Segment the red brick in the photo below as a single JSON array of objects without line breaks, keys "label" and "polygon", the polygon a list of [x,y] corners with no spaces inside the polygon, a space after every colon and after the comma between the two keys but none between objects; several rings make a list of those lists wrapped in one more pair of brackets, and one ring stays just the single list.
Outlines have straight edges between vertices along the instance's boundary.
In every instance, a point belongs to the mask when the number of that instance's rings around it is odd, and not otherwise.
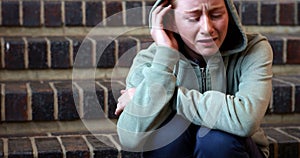
[{"label": "red brick", "polygon": [[44,16],[45,20],[45,26],[50,27],[55,27],[62,26],[62,18],[61,1],[45,1],[44,4],[44,8],[45,12]]},{"label": "red brick", "polygon": [[56,137],[41,137],[39,138],[35,138],[36,148],[37,146],[38,157],[41,158],[62,158],[63,156],[63,155],[60,143],[59,142]]},{"label": "red brick", "polygon": [[41,13],[41,2],[36,0],[32,1],[23,1],[23,25],[25,26],[34,27],[41,26],[41,17],[40,19]]},{"label": "red brick", "polygon": [[[79,114],[78,114],[76,105],[74,101],[74,99],[78,100],[78,93],[76,92],[73,92],[73,86],[71,81],[62,81],[60,82],[58,81],[54,83],[54,87],[55,87],[57,91],[58,109],[58,120],[66,120],[64,121],[70,120],[74,120],[79,119]],[[72,94],[74,93],[74,95]]]},{"label": "red brick", "polygon": [[76,68],[90,68],[94,67],[93,62],[93,44],[91,40],[87,39],[83,39],[83,37],[70,37],[73,43],[73,67]]},{"label": "red brick", "polygon": [[143,25],[142,2],[140,1],[127,1],[126,4],[126,25],[129,26],[139,26]]},{"label": "red brick", "polygon": [[27,107],[27,89],[25,83],[6,83],[5,86],[5,113],[6,121],[24,121],[28,120]]},{"label": "red brick", "polygon": [[87,145],[85,141],[82,137],[76,136],[70,136],[68,137],[61,137],[62,143],[64,145],[66,152],[66,156],[69,158],[73,158],[77,157],[84,158],[88,158],[90,157],[90,153]]},{"label": "red brick", "polygon": [[[112,143],[109,139],[101,138],[98,139],[98,136],[97,138],[93,136],[87,136],[87,139],[89,143],[93,146],[94,152],[94,157],[97,158],[117,158],[118,156],[118,150],[114,147],[107,145]],[[104,140],[104,142],[101,141]]]},{"label": "red brick", "polygon": [[43,38],[27,38],[28,44],[28,49],[29,67],[31,69],[41,69],[48,68],[48,66],[47,61],[48,63],[47,54],[47,44],[45,39]]},{"label": "red brick", "polygon": [[258,23],[258,3],[256,2],[243,1],[242,3],[241,1],[241,7],[242,24],[247,25],[257,25]]},{"label": "red brick", "polygon": [[27,158],[32,158],[33,156],[33,151],[32,147],[31,142],[28,138],[13,138],[8,140],[8,157],[11,158],[20,158],[18,157]]},{"label": "red brick", "polygon": [[295,6],[294,2],[290,3],[280,3],[280,7],[279,20],[279,24],[282,25],[295,25],[294,16],[295,18]]},{"label": "red brick", "polygon": [[269,44],[270,42],[273,52],[273,64],[279,65],[280,64],[284,64],[285,60],[284,62],[284,42],[282,37],[278,36],[268,36]]},{"label": "red brick", "polygon": [[270,110],[274,113],[280,113],[282,114],[287,113],[291,113],[292,111],[292,86],[283,82],[278,82],[280,81],[273,80],[273,95],[277,97],[273,97],[273,109]]},{"label": "red brick", "polygon": [[264,25],[276,25],[276,5],[277,7],[276,3],[272,2],[273,3],[267,2],[261,4],[261,24]]},{"label": "red brick", "polygon": [[82,2],[80,1],[66,1],[65,4],[65,25],[68,26],[81,26],[83,25],[82,20],[83,16],[82,11]]},{"label": "red brick", "polygon": [[0,140],[0,157],[3,158],[4,156],[3,142],[4,141]]},{"label": "red brick", "polygon": [[268,128],[270,129],[264,129],[267,135],[272,138],[276,140],[278,144],[278,155],[282,155],[282,156],[287,158],[290,157],[295,157],[295,155],[299,155],[299,149],[298,144],[300,143],[296,140],[290,137],[289,136],[277,131],[277,130],[272,129]]},{"label": "red brick", "polygon": [[300,64],[300,39],[288,39],[287,44],[287,64]]},{"label": "red brick", "polygon": [[150,11],[155,2],[156,1],[146,1],[146,5],[145,3],[146,7],[145,6],[146,10],[145,8],[146,12],[146,19],[145,17],[146,21],[146,25],[149,25],[149,21],[148,18],[149,20]]},{"label": "red brick", "polygon": [[54,93],[48,82],[41,83],[39,82],[31,82],[30,85],[32,93],[32,98],[31,103],[32,101],[32,119],[35,121],[49,121],[54,120]]},{"label": "red brick", "polygon": [[152,44],[153,44],[154,41],[153,40],[151,36],[145,36],[141,35],[143,36],[137,36],[134,38],[138,38],[140,42],[140,47],[141,51],[142,49],[146,49]]},{"label": "red brick", "polygon": [[108,116],[109,118],[114,119],[118,117],[114,113],[116,108],[117,102],[116,102],[117,100],[120,96],[120,90],[125,89],[125,86],[122,85],[117,82],[110,82],[104,81],[100,81],[101,85],[105,86],[108,90],[108,96],[107,94],[108,100],[108,112],[107,110]]},{"label": "red brick", "polygon": [[278,78],[289,83],[293,84],[295,87],[295,92],[293,98],[294,96],[295,111],[293,112],[298,113],[300,112],[300,75],[284,75],[282,76],[276,76],[276,78]]},{"label": "red brick", "polygon": [[64,69],[69,68],[71,67],[70,58],[70,51],[69,49],[70,43],[66,38],[62,37],[51,37],[47,39],[51,40],[50,41],[51,61],[51,68],[56,69]]},{"label": "red brick", "polygon": [[96,85],[94,81],[80,81],[76,82],[78,85],[83,91],[83,118],[88,119],[92,119],[103,118],[105,117],[104,112],[104,91],[97,83]]},{"label": "red brick", "polygon": [[86,25],[89,26],[94,26],[98,25],[99,26],[103,26],[102,19],[103,21],[102,5],[102,1],[96,2],[91,2],[87,1],[86,4]]},{"label": "red brick", "polygon": [[122,10],[123,12],[122,3],[123,2],[117,1],[106,1],[106,13],[107,17],[106,15],[107,25],[110,26],[122,26],[123,24],[123,18],[122,14],[123,16]]},{"label": "red brick", "polygon": [[297,2],[297,6],[298,10],[297,9],[298,14],[297,12],[298,17],[297,21],[298,19],[298,24],[300,24],[300,2]]},{"label": "red brick", "polygon": [[13,0],[8,1],[8,0],[7,1],[3,1],[1,2],[2,10],[1,8],[2,14],[2,25],[5,26],[20,26],[20,21],[19,10],[20,4],[19,6],[19,1]]},{"label": "red brick", "polygon": [[92,39],[96,41],[96,57],[97,67],[100,68],[113,68],[115,65],[116,55],[115,57],[116,45],[113,39],[108,37],[96,36]]},{"label": "red brick", "polygon": [[5,38],[4,41],[5,64],[5,68],[8,69],[24,69],[25,67],[24,57],[25,49],[25,44],[22,38]]},{"label": "red brick", "polygon": [[137,51],[137,41],[131,38],[127,37],[121,37],[116,40],[118,40],[118,44],[119,48],[118,49],[118,55],[119,57],[118,66],[125,67],[130,67],[132,64],[133,60],[136,55]]}]

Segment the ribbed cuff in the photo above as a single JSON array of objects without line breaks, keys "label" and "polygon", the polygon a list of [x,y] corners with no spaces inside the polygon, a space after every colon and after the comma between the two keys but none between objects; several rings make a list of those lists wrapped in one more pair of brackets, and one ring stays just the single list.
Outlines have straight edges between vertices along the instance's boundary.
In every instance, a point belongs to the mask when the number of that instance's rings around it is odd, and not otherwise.
[{"label": "ribbed cuff", "polygon": [[178,61],[180,57],[179,52],[176,50],[168,47],[162,46],[157,46],[156,54],[155,54],[152,65],[155,68],[162,69],[167,69],[167,71],[173,71],[174,67]]}]

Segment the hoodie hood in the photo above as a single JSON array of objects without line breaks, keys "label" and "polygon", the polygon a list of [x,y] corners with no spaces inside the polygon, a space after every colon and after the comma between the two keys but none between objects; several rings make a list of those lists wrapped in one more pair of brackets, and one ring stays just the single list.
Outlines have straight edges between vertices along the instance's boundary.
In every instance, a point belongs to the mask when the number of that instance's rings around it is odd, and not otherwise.
[{"label": "hoodie hood", "polygon": [[[239,16],[232,0],[224,0],[228,11],[229,17],[229,22],[227,34],[225,39],[220,49],[222,56],[226,56],[232,54],[240,52],[246,49],[248,40],[246,34],[243,29]],[[153,10],[165,0],[157,0],[152,8],[150,12],[150,14],[151,15]],[[149,26],[151,27],[152,23],[151,21],[151,17],[150,15],[149,17]]]}]

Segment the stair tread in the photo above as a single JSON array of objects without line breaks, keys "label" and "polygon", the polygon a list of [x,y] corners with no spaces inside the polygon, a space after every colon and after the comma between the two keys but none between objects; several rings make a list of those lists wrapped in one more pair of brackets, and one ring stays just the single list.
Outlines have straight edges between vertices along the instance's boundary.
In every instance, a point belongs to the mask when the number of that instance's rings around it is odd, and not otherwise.
[{"label": "stair tread", "polygon": [[[53,154],[57,154],[58,156],[65,155],[72,153],[77,157],[83,154],[91,154],[95,156],[98,154],[105,156],[117,157],[117,155],[128,156],[132,158],[139,158],[141,157],[139,153],[129,152],[121,150],[115,126],[106,120],[98,120],[95,122],[99,122],[99,125],[104,122],[111,127],[105,128],[107,129],[102,128],[96,132],[94,131],[90,131],[84,128],[82,122],[54,122],[46,124],[40,123],[22,124],[26,129],[18,128],[21,131],[13,133],[8,133],[11,132],[6,130],[7,134],[0,129],[0,155],[5,156],[12,156],[19,155],[25,156],[37,154],[41,157],[46,157]],[[263,124],[262,126],[268,136],[270,151],[270,158],[280,155],[285,155],[294,156],[299,155],[299,150],[298,145],[300,142],[300,124],[292,124],[288,125],[280,124]],[[17,128],[17,123],[12,125],[8,125],[4,128]],[[3,151],[3,146],[7,147],[7,152]],[[33,132],[23,132],[27,129],[32,131]],[[35,131],[40,128],[39,132]],[[0,127],[3,128],[3,123]]]}]

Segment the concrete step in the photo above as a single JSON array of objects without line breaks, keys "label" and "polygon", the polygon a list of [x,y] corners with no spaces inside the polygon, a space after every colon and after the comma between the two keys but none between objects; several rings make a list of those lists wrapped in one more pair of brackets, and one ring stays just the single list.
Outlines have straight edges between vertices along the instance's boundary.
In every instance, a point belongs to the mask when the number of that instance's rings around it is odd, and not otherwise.
[{"label": "concrete step", "polygon": [[[141,154],[122,150],[118,138],[115,125],[107,120],[93,120],[95,125],[95,129],[90,130],[85,127],[84,123],[78,121],[38,123],[19,123],[1,124],[0,137],[0,157],[32,157],[36,158],[57,157],[78,157],[101,158],[141,158]],[[269,143],[270,151],[270,158],[298,158],[300,155],[299,145],[300,141],[300,124],[294,124],[286,125],[278,124],[262,124],[263,128],[267,133],[270,144]]]},{"label": "concrete step", "polygon": [[[95,79],[93,80],[68,80],[22,81],[13,81],[1,82],[1,122],[24,121],[59,121],[83,119],[92,119],[102,117],[107,117],[113,119],[117,118],[114,114],[117,99],[120,95],[120,90],[125,88],[124,79],[114,80]],[[286,75],[274,76],[273,81],[273,98],[266,115],[270,116],[275,115],[293,115],[294,120],[299,120],[296,115],[300,113],[300,74],[295,75]]]}]

